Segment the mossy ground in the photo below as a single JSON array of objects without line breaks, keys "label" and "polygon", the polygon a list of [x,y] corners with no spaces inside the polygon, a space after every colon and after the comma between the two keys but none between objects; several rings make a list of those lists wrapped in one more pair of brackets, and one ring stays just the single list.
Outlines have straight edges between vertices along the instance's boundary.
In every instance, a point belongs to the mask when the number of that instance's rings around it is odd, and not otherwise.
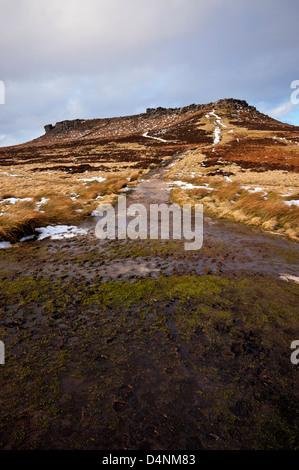
[{"label": "mossy ground", "polygon": [[36,276],[17,276],[8,272],[1,278],[1,323],[0,336],[6,346],[6,363],[1,369],[0,445],[5,449],[201,449],[292,449],[298,447],[298,370],[290,361],[290,344],[298,335],[298,313],[299,287],[267,277],[189,276],[139,280],[135,283],[90,281],[83,278],[67,280]]}]

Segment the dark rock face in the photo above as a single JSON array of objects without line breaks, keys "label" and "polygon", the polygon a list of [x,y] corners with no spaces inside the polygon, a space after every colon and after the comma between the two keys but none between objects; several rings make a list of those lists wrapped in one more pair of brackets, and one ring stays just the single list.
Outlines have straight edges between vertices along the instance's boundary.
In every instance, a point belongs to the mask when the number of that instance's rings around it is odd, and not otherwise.
[{"label": "dark rock face", "polygon": [[53,125],[51,124],[46,125],[44,127],[46,135],[47,134],[53,129]]},{"label": "dark rock face", "polygon": [[200,105],[192,104],[190,105],[185,107],[177,108],[165,108],[161,107],[153,108],[147,108],[146,111],[146,116],[151,117],[157,117],[174,113],[181,114],[183,114],[189,112],[194,112],[198,111],[202,109],[204,105]]},{"label": "dark rock face", "polygon": [[84,121],[80,119],[75,119],[77,120],[67,120],[59,122],[57,122],[54,126],[51,124],[44,126],[45,132],[47,134],[51,132],[60,133],[68,131],[76,128]]},{"label": "dark rock face", "polygon": [[[236,110],[238,109],[245,108],[251,110],[255,110],[254,106],[249,106],[245,100],[242,100],[230,98],[221,99],[213,103],[203,104],[191,104],[191,105],[179,108],[165,108],[161,107],[153,108],[147,108],[145,113],[136,116],[141,116],[145,118],[157,118],[174,113],[180,115],[188,113],[192,113],[203,110],[208,107],[223,107]],[[74,120],[66,120],[58,122],[54,125],[50,124],[44,126],[46,134],[57,134],[64,133],[82,126],[82,128],[92,128],[98,120],[87,120],[78,119]],[[102,119],[101,121],[108,125],[112,119]],[[123,116],[122,119],[131,119],[133,116]]]},{"label": "dark rock face", "polygon": [[212,102],[205,105],[195,104],[191,104],[191,105],[179,108],[165,108],[161,107],[153,108],[147,108],[145,115],[149,117],[158,117],[174,113],[179,114],[183,114],[192,112],[196,112],[202,110],[207,107],[213,106],[218,107],[224,107],[232,109],[237,109],[244,108],[255,110],[254,106],[249,106],[247,102],[244,100],[235,99],[231,98],[227,98],[225,99],[221,99],[215,102]]},{"label": "dark rock face", "polygon": [[237,99],[231,98],[227,98],[225,99],[221,99],[215,102],[216,103],[210,103],[216,106],[224,107],[232,109],[239,109],[244,108],[242,109],[256,110],[256,108],[252,106],[249,106],[247,102],[244,100]]}]

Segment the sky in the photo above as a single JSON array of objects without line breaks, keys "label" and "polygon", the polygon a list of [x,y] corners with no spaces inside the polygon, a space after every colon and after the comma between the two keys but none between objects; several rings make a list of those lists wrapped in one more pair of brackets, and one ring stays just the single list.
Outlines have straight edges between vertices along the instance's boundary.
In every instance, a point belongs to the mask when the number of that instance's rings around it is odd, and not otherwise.
[{"label": "sky", "polygon": [[28,141],[44,134],[44,125],[68,119],[109,117],[142,113],[148,107],[177,107],[211,102],[223,98],[244,99],[261,111],[284,122],[299,125],[299,104],[291,103],[291,83],[299,78],[298,60],[299,56],[299,0],[42,0],[0,0],[0,103],[6,102],[0,105],[0,146],[12,145]]}]

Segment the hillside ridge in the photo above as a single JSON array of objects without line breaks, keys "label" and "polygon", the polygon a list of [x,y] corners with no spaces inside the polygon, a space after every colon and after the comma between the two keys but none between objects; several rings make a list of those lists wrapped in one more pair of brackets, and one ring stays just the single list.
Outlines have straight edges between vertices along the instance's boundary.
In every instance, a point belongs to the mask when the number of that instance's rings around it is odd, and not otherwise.
[{"label": "hillside ridge", "polygon": [[232,98],[226,98],[205,104],[191,104],[183,107],[171,108],[160,107],[152,108],[147,108],[145,113],[143,113],[107,118],[83,119],[63,120],[53,125],[49,124],[44,125],[45,134],[60,133],[80,127],[82,124],[87,123],[96,125],[100,121],[105,121],[109,123],[109,121],[117,119],[128,119],[140,117],[146,119],[146,118],[161,117],[166,115],[175,114],[181,115],[192,112],[193,113],[203,110],[212,106],[219,107],[227,107],[233,109],[247,108],[256,111],[255,107],[250,105],[244,100]]}]

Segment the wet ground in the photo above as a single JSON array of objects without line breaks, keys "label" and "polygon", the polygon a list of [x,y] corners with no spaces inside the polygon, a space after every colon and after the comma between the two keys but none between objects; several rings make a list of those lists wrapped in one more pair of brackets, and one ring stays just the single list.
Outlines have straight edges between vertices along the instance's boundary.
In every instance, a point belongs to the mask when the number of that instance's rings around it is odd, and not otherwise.
[{"label": "wet ground", "polygon": [[[1,368],[0,447],[7,449],[169,449],[298,448],[298,369],[290,361],[290,343],[298,338],[299,285],[279,279],[281,274],[298,275],[298,245],[275,235],[269,235],[242,225],[204,217],[204,245],[200,251],[185,251],[182,240],[98,240],[94,233],[96,219],[86,222],[87,236],[70,239],[29,241],[1,251],[0,337],[6,345],[6,364]],[[127,204],[169,203],[169,190],[161,172],[153,172],[127,197]]]},{"label": "wet ground", "polygon": [[[184,241],[172,240],[150,240],[149,222],[147,240],[98,240],[95,234],[95,229],[98,218],[93,217],[81,226],[89,232],[85,235],[63,240],[46,239],[38,242],[30,241],[20,244],[10,251],[12,256],[5,256],[2,260],[2,270],[11,269],[13,260],[13,268],[20,275],[49,275],[57,277],[64,275],[69,278],[83,275],[90,279],[100,276],[103,281],[116,280],[132,281],[150,276],[154,278],[160,275],[193,274],[197,275],[226,273],[247,275],[266,274],[278,278],[282,275],[299,276],[299,245],[274,234],[264,233],[257,229],[233,222],[204,216],[203,229],[203,247],[199,250],[185,251]],[[164,170],[157,172],[153,171],[146,180],[141,181],[133,192],[127,194],[127,207],[136,203],[144,205],[148,213],[150,204],[170,204],[170,193],[168,184],[163,180]],[[133,219],[128,217],[128,221]]]}]

